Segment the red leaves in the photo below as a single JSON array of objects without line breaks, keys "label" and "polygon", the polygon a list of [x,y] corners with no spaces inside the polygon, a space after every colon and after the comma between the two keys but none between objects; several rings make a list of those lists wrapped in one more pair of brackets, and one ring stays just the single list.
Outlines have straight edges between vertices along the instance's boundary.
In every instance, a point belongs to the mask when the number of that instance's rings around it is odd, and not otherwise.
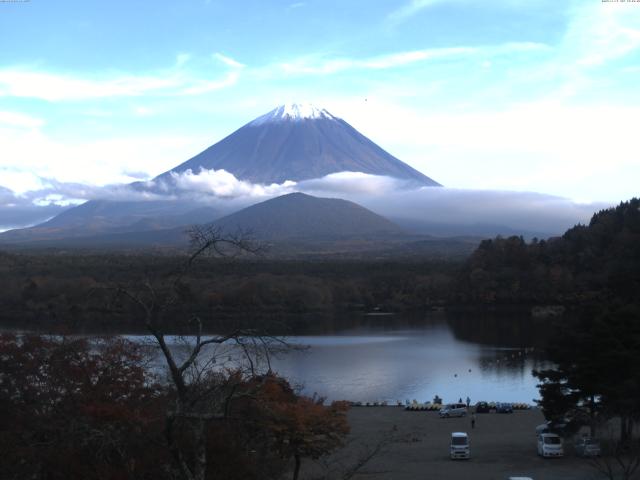
[{"label": "red leaves", "polygon": [[271,432],[276,441],[276,446],[283,454],[315,458],[328,453],[342,445],[342,439],[349,432],[349,428],[346,417],[346,412],[349,408],[347,402],[335,402],[328,406],[324,406],[322,398],[299,396],[294,393],[287,381],[274,375],[268,375],[263,380],[263,384],[259,391],[257,405],[260,415],[262,426]]},{"label": "red leaves", "polygon": [[158,387],[147,384],[138,346],[123,340],[93,340],[47,336],[29,336],[1,335],[0,340],[0,448],[4,453],[0,459],[0,470],[11,476],[25,477],[37,476],[46,471],[49,478],[126,478],[133,474],[131,465],[145,466],[145,462],[136,457],[145,455],[141,445],[152,421],[161,424],[165,407]]}]

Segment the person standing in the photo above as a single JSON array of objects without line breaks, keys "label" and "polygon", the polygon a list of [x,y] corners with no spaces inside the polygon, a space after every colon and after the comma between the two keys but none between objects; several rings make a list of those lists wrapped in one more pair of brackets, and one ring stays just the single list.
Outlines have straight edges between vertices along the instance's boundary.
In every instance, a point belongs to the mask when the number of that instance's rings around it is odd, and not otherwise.
[{"label": "person standing", "polygon": [[470,405],[470,398],[468,395],[466,398],[466,403],[468,409]]},{"label": "person standing", "polygon": [[476,417],[475,412],[471,414],[471,428],[474,429],[476,429],[475,428]]}]

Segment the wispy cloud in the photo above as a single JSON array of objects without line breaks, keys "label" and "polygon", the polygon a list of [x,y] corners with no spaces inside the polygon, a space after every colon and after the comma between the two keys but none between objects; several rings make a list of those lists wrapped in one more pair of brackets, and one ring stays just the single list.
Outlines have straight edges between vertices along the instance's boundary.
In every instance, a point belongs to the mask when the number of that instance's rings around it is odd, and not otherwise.
[{"label": "wispy cloud", "polygon": [[434,48],[399,52],[361,59],[349,58],[328,58],[323,55],[310,55],[276,65],[279,69],[289,74],[315,74],[326,75],[338,73],[349,70],[361,69],[366,70],[382,70],[403,67],[422,62],[435,61],[443,59],[461,58],[481,54],[488,57],[519,53],[551,50],[548,45],[537,42],[508,42],[500,45],[472,46],[465,46]]},{"label": "wispy cloud", "polygon": [[[580,204],[564,198],[528,192],[457,189],[434,187],[415,188],[398,179],[355,172],[340,172],[316,179],[298,182],[288,181],[281,184],[262,185],[240,180],[227,171],[202,169],[196,173],[190,170],[174,174],[164,183],[149,181],[134,187],[130,185],[110,185],[99,187],[42,179],[43,188],[18,194],[0,186],[0,229],[8,225],[23,226],[32,219],[40,220],[66,206],[92,199],[127,201],[195,203],[215,206],[224,211],[236,210],[266,199],[297,191],[319,196],[339,197],[357,202],[382,215],[407,222],[428,232],[429,225],[448,225],[454,227],[486,225],[488,234],[498,233],[497,225],[506,230],[544,232],[557,235],[578,222],[585,222],[595,210],[605,207],[605,204]],[[28,212],[21,225],[15,225],[16,211]]]},{"label": "wispy cloud", "polygon": [[124,76],[108,79],[92,79],[55,73],[6,68],[0,71],[0,96],[22,97],[37,98],[50,101],[71,100],[80,100],[111,97],[130,96],[138,96],[149,93],[166,91],[180,86],[180,81],[176,78],[169,78],[142,76]]},{"label": "wispy cloud", "polygon": [[576,55],[575,64],[588,67],[599,66],[609,61],[621,58],[640,48],[640,10],[637,6],[631,3],[618,5],[596,4],[586,7],[574,8],[572,19],[563,41],[565,48]]},{"label": "wispy cloud", "polygon": [[233,71],[217,72],[219,78],[213,79],[202,78],[202,75],[189,74],[181,68],[189,59],[188,54],[180,54],[175,68],[150,75],[125,74],[121,75],[105,74],[101,76],[86,76],[36,70],[26,67],[7,67],[0,70],[0,97],[36,98],[53,102],[62,101],[75,101],[119,97],[138,97],[151,95],[166,96],[193,95],[205,93],[235,85],[239,77],[239,70],[245,65],[221,54],[215,54],[216,59]]},{"label": "wispy cloud", "polygon": [[397,25],[409,19],[424,10],[435,5],[443,3],[444,0],[411,0],[410,2],[403,5],[389,14],[387,18],[390,24]]},{"label": "wispy cloud", "polygon": [[338,58],[330,59],[314,56],[300,58],[290,62],[280,64],[280,68],[286,73],[293,74],[332,74],[354,69],[366,69],[379,70],[405,66],[418,62],[467,55],[475,52],[477,48],[467,47],[452,47],[448,48],[429,49],[401,52],[364,59]]},{"label": "wispy cloud", "polygon": [[224,78],[210,81],[198,81],[180,91],[181,94],[186,95],[198,95],[230,87],[236,84],[240,77],[239,72],[229,72]]},{"label": "wispy cloud", "polygon": [[230,57],[229,57],[218,52],[213,54],[213,57],[221,62],[226,65],[233,68],[244,68],[246,65]]}]

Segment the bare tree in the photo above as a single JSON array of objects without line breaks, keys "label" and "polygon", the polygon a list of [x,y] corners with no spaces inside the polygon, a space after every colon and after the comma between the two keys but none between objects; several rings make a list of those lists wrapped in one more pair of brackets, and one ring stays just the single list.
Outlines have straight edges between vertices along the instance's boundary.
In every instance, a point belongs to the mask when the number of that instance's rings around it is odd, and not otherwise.
[{"label": "bare tree", "polygon": [[612,480],[631,480],[640,467],[640,441],[636,439],[630,439],[627,441],[623,442],[610,436],[602,445],[602,456],[590,459],[590,465],[594,468],[605,478]]},{"label": "bare tree", "polygon": [[175,306],[186,301],[184,279],[196,261],[207,255],[223,256],[260,253],[262,246],[254,244],[245,233],[227,235],[217,228],[197,226],[190,230],[191,252],[179,269],[160,279],[146,279],[136,284],[114,286],[118,297],[132,303],[141,314],[144,326],[156,343],[168,371],[168,378],[172,393],[172,400],[166,414],[165,436],[174,466],[174,475],[185,480],[204,480],[207,475],[207,428],[212,421],[225,418],[231,401],[240,396],[252,395],[245,389],[247,376],[256,377],[261,366],[270,371],[270,357],[273,351],[284,346],[282,341],[253,330],[235,329],[223,334],[204,335],[202,318],[196,315],[172,319],[171,324],[186,327],[190,336],[181,335],[180,349],[172,344],[166,330],[168,323],[167,315],[176,313]]}]

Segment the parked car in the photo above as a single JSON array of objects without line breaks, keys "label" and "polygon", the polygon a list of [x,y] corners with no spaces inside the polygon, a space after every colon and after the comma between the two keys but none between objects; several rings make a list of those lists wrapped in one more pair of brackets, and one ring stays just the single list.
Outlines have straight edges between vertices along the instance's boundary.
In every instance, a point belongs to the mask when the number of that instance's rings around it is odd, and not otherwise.
[{"label": "parked car", "polygon": [[513,413],[513,407],[511,403],[497,403],[496,406],[496,412],[499,413]]},{"label": "parked car", "polygon": [[453,404],[446,404],[440,409],[439,414],[441,418],[456,417],[464,417],[467,413],[467,409],[466,404],[462,403],[455,403]]},{"label": "parked car", "polygon": [[476,403],[475,410],[476,413],[489,413],[491,409],[489,404],[485,401],[481,401]]},{"label": "parked car", "polygon": [[574,447],[575,451],[578,456],[587,457],[593,457],[601,455],[601,450],[600,441],[594,438],[587,436],[577,437],[574,443]]},{"label": "parked car", "polygon": [[470,455],[469,441],[467,433],[463,432],[451,432],[450,451],[450,457],[452,460],[457,459],[468,459]]},{"label": "parked car", "polygon": [[537,447],[538,455],[545,457],[562,457],[564,454],[563,444],[561,438],[557,434],[553,433],[543,433],[537,436]]}]

